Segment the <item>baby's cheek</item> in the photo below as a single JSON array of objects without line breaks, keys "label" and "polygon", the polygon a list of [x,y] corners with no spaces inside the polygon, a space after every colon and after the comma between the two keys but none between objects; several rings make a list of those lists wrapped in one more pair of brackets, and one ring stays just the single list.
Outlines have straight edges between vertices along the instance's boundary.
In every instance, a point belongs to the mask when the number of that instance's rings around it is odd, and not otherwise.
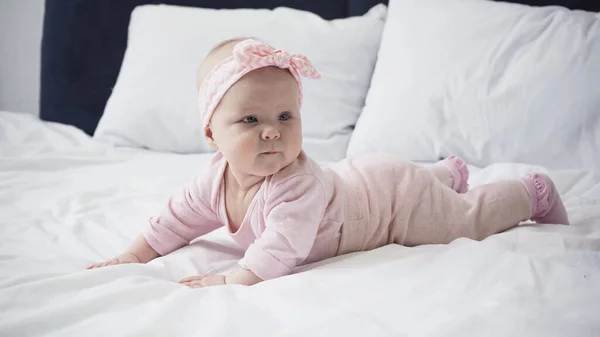
[{"label": "baby's cheek", "polygon": [[255,141],[254,143],[252,140],[245,137],[239,137],[235,140],[235,144],[233,144],[234,150],[235,151],[237,156],[241,158],[248,158],[253,157],[256,151]]},{"label": "baby's cheek", "polygon": [[301,143],[302,143],[302,130],[300,126],[291,126],[287,132],[290,136],[288,141],[295,146]]},{"label": "baby's cheek", "polygon": [[251,146],[246,142],[238,142],[240,143],[236,144],[236,150],[237,154],[241,157],[248,157],[252,151],[251,150]]}]

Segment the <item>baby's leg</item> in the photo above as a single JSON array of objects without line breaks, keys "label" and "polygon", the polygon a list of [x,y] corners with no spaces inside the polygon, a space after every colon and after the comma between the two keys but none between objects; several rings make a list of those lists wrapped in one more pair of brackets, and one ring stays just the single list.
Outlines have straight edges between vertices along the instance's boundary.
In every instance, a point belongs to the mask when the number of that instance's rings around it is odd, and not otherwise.
[{"label": "baby's leg", "polygon": [[562,202],[551,180],[544,176],[537,174],[520,179],[508,180],[484,185],[476,188],[464,194],[457,194],[446,188],[440,188],[437,183],[430,184],[431,190],[424,196],[430,200],[422,203],[412,212],[410,221],[404,233],[397,233],[395,242],[409,246],[424,244],[439,244],[448,243],[460,237],[464,237],[476,240],[481,240],[489,236],[506,230],[516,226],[522,221],[532,219],[536,221],[558,223],[569,223]]},{"label": "baby's leg", "polygon": [[526,189],[532,205],[531,214],[531,220],[539,223],[556,224],[569,224],[567,213],[558,191],[550,178],[544,174],[534,173],[529,173],[521,179]]},{"label": "baby's leg", "polygon": [[428,169],[438,180],[458,193],[465,193],[468,189],[468,184],[469,172],[467,166],[463,160],[455,156],[451,156],[428,167]]}]

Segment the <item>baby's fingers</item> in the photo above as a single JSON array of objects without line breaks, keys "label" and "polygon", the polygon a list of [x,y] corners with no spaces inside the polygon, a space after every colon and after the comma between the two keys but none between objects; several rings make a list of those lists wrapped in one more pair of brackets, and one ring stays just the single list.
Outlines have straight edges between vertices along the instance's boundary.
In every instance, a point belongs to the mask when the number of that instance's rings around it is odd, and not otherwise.
[{"label": "baby's fingers", "polygon": [[99,266],[101,267],[105,267],[111,265],[116,264],[116,261],[114,260],[109,260],[104,262]]},{"label": "baby's fingers", "polygon": [[112,265],[119,264],[118,260],[116,259],[112,259],[110,260],[109,260],[91,265],[86,268],[88,269],[92,269],[104,267]]},{"label": "baby's fingers", "polygon": [[93,268],[100,268],[112,265],[117,264],[117,261],[115,260],[108,260],[103,262],[102,262],[94,265]]},{"label": "baby's fingers", "polygon": [[195,281],[191,281],[188,285],[188,287],[193,288],[202,288],[206,286],[204,280],[193,280]]},{"label": "baby's fingers", "polygon": [[184,282],[180,281],[179,283],[182,285],[192,288],[193,288],[192,285],[194,283],[201,282],[201,280],[196,280],[192,281],[188,281]]},{"label": "baby's fingers", "polygon": [[187,277],[179,281],[179,283],[189,283],[196,280],[201,280],[205,277],[200,275],[198,276],[193,276]]},{"label": "baby's fingers", "polygon": [[93,264],[87,267],[88,271],[90,269],[98,268],[99,267],[101,263],[95,263],[97,264]]}]

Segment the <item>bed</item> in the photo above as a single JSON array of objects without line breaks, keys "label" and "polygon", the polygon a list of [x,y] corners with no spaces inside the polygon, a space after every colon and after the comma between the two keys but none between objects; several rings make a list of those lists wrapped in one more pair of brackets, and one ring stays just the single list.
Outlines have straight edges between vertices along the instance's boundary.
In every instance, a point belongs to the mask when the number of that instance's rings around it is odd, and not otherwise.
[{"label": "bed", "polygon": [[[427,245],[410,248],[393,244],[366,252],[345,255],[301,267],[291,275],[249,287],[235,286],[190,289],[176,283],[183,277],[196,274],[227,272],[245,253],[220,229],[173,253],[144,265],[130,264],[86,271],[87,265],[114,256],[124,249],[146,224],[148,216],[163,206],[166,199],[210,160],[212,153],[181,153],[155,150],[148,147],[116,146],[92,137],[115,85],[126,46],[129,15],[134,7],[151,1],[73,1],[47,0],[42,61],[41,117],[1,110],[0,116],[0,336],[390,336],[600,336],[600,171],[592,168],[561,168],[509,161],[480,165],[470,164],[472,186],[521,175],[532,169],[544,170],[554,178],[566,204],[572,226],[526,224],[480,241],[459,239],[447,245]],[[200,1],[164,1],[176,5],[204,7],[274,7],[283,5],[315,12],[328,19],[362,15],[378,1]],[[600,10],[594,1],[530,1],[530,5],[560,5],[592,11]],[[107,23],[102,15],[115,19]]]}]

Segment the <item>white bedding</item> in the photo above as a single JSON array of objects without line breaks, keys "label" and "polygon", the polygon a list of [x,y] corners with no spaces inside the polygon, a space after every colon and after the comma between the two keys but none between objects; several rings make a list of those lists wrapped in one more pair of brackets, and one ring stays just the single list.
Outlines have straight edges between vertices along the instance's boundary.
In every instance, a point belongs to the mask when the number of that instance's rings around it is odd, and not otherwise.
[{"label": "white bedding", "polygon": [[[478,242],[462,239],[447,245],[408,248],[392,245],[369,252],[347,255],[302,268],[306,271],[250,287],[230,286],[191,290],[176,283],[181,278],[199,273],[227,271],[244,253],[220,230],[177,252],[144,265],[124,265],[87,271],[86,265],[118,254],[145,225],[146,218],[162,207],[166,198],[208,160],[210,155],[176,155],[137,150],[116,149],[97,143],[73,128],[40,121],[29,115],[0,112],[0,336],[404,336],[600,336],[600,173],[580,170],[550,171],[564,195],[573,226],[526,225]],[[509,164],[498,164],[482,169],[472,168],[471,186],[521,174],[532,166]]]}]

